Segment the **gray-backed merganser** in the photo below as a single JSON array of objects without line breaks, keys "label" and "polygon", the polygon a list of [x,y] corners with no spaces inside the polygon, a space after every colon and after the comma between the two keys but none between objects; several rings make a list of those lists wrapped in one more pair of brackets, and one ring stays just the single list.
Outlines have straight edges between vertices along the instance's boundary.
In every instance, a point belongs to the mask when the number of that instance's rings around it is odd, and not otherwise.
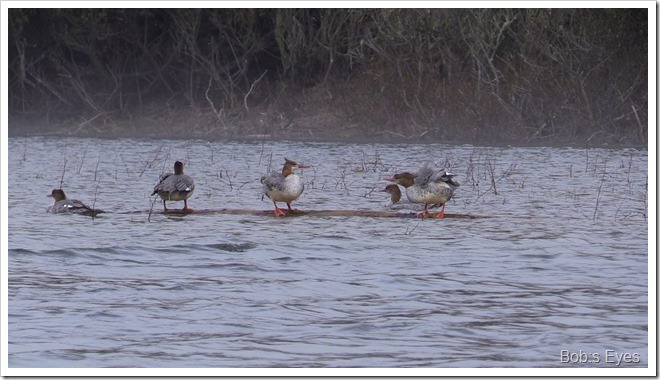
[{"label": "gray-backed merganser", "polygon": [[406,199],[402,199],[402,194],[398,184],[390,184],[379,192],[386,192],[390,194],[390,198],[385,207],[391,210],[411,210],[422,211],[422,204],[415,204]]},{"label": "gray-backed merganser", "polygon": [[78,200],[74,199],[70,199],[66,197],[65,192],[61,189],[53,189],[52,192],[48,196],[54,198],[54,204],[47,208],[47,213],[76,213],[86,215],[95,215],[103,211],[100,210],[95,210]]},{"label": "gray-backed merganser", "polygon": [[308,165],[296,162],[286,158],[281,173],[275,172],[261,178],[261,182],[263,185],[263,192],[273,203],[275,207],[274,212],[276,216],[283,216],[287,213],[278,207],[276,202],[286,202],[289,211],[294,211],[291,207],[291,203],[298,198],[304,190],[304,184],[302,180],[293,170],[296,168],[308,168]]},{"label": "gray-backed merganser", "polygon": [[184,201],[184,206],[182,211],[192,211],[192,209],[188,208],[187,201],[191,196],[195,188],[193,179],[189,176],[184,174],[182,162],[176,161],[174,165],[174,174],[170,173],[167,173],[160,176],[159,183],[154,188],[152,195],[158,194],[163,201],[164,211],[167,212],[166,201]]},{"label": "gray-backed merganser", "polygon": [[[379,192],[386,192],[390,194],[390,200],[386,203],[385,208],[392,210],[407,210],[422,211],[424,205],[420,204],[411,203],[408,199],[402,199],[402,193],[398,184],[390,184]],[[428,205],[429,208],[438,207],[438,204]]]},{"label": "gray-backed merganser", "polygon": [[440,218],[444,218],[444,210],[446,202],[450,200],[456,188],[461,185],[457,182],[453,181],[453,174],[445,170],[439,172],[435,172],[426,164],[414,174],[409,172],[397,173],[391,178],[386,178],[386,180],[398,183],[406,188],[406,193],[407,197],[411,202],[424,204],[424,210],[419,216],[424,217],[429,216],[428,206],[434,204],[438,204],[442,206],[440,211],[434,216]]}]

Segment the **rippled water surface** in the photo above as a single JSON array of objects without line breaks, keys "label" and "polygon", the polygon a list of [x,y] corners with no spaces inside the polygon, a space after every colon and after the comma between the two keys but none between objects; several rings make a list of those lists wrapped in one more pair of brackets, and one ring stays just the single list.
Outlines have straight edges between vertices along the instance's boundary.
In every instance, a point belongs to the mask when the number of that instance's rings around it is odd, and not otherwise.
[{"label": "rippled water surface", "polygon": [[[620,362],[619,367],[648,367],[648,291],[647,152],[631,149],[507,148],[436,145],[378,145],[272,142],[223,142],[160,140],[110,140],[30,137],[9,139],[9,177],[8,358],[10,367],[613,367],[612,356],[630,354],[631,363]],[[384,178],[404,169],[414,171],[426,161],[451,168],[461,186],[446,207],[446,213],[479,216],[473,219],[447,217],[443,219],[344,217],[201,214],[164,215],[161,204],[149,197],[157,178],[180,159],[197,184],[189,205],[196,210],[272,210],[272,203],[261,197],[260,177],[271,169],[280,170],[285,157],[313,165],[301,173],[307,189],[294,206],[302,210],[383,210],[386,199]],[[95,217],[45,214],[51,200],[45,196],[61,182],[68,195],[108,212]],[[562,351],[589,353],[588,363],[562,363]]]}]

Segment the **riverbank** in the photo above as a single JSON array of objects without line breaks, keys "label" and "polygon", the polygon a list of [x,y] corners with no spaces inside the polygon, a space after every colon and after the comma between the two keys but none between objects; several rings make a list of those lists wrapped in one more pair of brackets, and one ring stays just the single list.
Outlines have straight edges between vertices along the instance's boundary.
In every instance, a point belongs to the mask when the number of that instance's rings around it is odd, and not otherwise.
[{"label": "riverbank", "polygon": [[49,134],[85,137],[126,137],[295,140],[353,142],[435,142],[486,145],[646,146],[648,142],[648,9],[366,9],[141,9],[72,9],[10,9],[8,103],[11,135]]}]

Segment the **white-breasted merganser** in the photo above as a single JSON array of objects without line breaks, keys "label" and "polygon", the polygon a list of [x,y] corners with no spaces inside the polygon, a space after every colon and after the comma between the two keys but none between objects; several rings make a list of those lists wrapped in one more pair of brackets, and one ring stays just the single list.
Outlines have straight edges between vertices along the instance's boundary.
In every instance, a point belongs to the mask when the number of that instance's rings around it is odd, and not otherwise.
[{"label": "white-breasted merganser", "polygon": [[54,204],[47,208],[47,213],[74,213],[94,216],[103,211],[99,210],[95,210],[77,199],[71,199],[67,198],[65,192],[61,189],[53,189],[51,193],[47,196],[54,198]]},{"label": "white-breasted merganser", "polygon": [[167,173],[160,176],[159,183],[154,188],[152,195],[158,194],[163,201],[164,211],[167,212],[166,201],[184,201],[184,206],[182,211],[192,211],[192,209],[188,208],[187,201],[191,196],[195,188],[193,178],[184,174],[182,162],[176,161],[174,165],[174,174],[170,173]]},{"label": "white-breasted merganser", "polygon": [[276,202],[286,202],[289,211],[294,211],[291,207],[291,203],[298,198],[304,190],[304,184],[302,180],[293,170],[296,168],[308,168],[308,165],[296,162],[286,158],[281,173],[274,171],[270,174],[261,178],[261,182],[263,185],[263,192],[273,203],[275,208],[274,212],[276,216],[283,216],[287,213],[278,207]]},{"label": "white-breasted merganser", "polygon": [[444,218],[444,210],[446,202],[450,200],[456,188],[461,185],[457,182],[453,181],[453,174],[445,170],[438,172],[434,171],[426,164],[414,174],[409,172],[397,173],[391,178],[386,178],[386,180],[398,183],[406,188],[406,193],[407,197],[411,202],[424,204],[424,209],[420,216],[425,217],[430,215],[428,211],[428,206],[434,204],[438,204],[442,206],[441,211],[434,215],[438,218]]},{"label": "white-breasted merganser", "polygon": [[424,207],[420,204],[415,204],[406,199],[402,199],[402,193],[398,184],[390,184],[379,192],[386,192],[390,194],[390,198],[384,207],[390,210],[410,210],[421,211]]}]

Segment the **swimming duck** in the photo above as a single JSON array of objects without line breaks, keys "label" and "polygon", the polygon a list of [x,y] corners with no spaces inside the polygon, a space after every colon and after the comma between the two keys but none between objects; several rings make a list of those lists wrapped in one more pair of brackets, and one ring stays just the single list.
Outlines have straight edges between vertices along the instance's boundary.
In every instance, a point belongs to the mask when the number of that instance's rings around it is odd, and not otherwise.
[{"label": "swimming duck", "polygon": [[293,170],[296,168],[304,169],[309,167],[308,165],[296,162],[286,158],[281,173],[273,171],[270,175],[261,177],[261,182],[263,185],[263,192],[273,203],[275,207],[274,212],[276,216],[282,216],[288,213],[277,206],[276,202],[286,202],[289,211],[293,211],[290,204],[299,197],[304,190],[304,184],[302,180]]},{"label": "swimming duck", "polygon": [[47,196],[54,198],[54,204],[47,208],[47,213],[76,213],[78,214],[95,216],[97,214],[103,212],[100,210],[95,210],[78,200],[67,198],[65,192],[61,189],[53,189],[51,193]]},{"label": "swimming duck", "polygon": [[167,212],[166,201],[184,201],[184,206],[182,211],[192,211],[192,209],[188,208],[187,201],[191,196],[195,188],[193,178],[184,174],[182,162],[176,161],[174,165],[174,174],[170,173],[167,173],[160,176],[159,183],[154,188],[152,195],[158,194],[163,201],[164,211]]},{"label": "swimming duck", "polygon": [[442,206],[440,211],[434,215],[438,218],[444,218],[444,213],[445,203],[451,199],[456,188],[461,185],[457,182],[453,181],[453,174],[445,170],[436,172],[426,164],[414,174],[409,172],[397,173],[391,178],[386,178],[386,180],[398,183],[406,188],[406,193],[407,197],[411,202],[424,204],[424,209],[420,216],[425,217],[429,216],[428,206],[434,204],[438,204]]}]

